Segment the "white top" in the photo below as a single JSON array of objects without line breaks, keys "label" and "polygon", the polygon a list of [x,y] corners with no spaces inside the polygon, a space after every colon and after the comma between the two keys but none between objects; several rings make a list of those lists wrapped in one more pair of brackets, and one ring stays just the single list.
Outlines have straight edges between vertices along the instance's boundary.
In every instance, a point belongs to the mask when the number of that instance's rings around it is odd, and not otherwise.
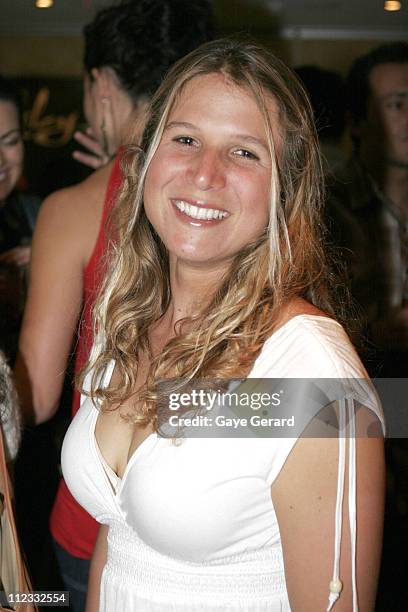
[{"label": "white top", "polygon": [[[289,611],[279,527],[272,502],[270,489],[295,443],[297,438],[217,438],[185,439],[179,445],[154,433],[147,437],[133,454],[115,491],[100,456],[95,438],[95,425],[99,411],[88,397],[83,402],[66,435],[62,451],[62,467],[65,480],[73,495],[97,521],[109,525],[108,556],[101,583],[100,612],[122,610],[140,612],[166,611],[183,612],[226,610],[257,612]],[[332,319],[301,314],[293,318],[267,340],[249,375],[250,378],[366,378],[366,373],[342,327]],[[374,398],[363,401],[382,419],[382,413]],[[109,380],[114,366],[111,362],[102,384]],[[341,536],[341,528],[336,530],[337,545]]]}]

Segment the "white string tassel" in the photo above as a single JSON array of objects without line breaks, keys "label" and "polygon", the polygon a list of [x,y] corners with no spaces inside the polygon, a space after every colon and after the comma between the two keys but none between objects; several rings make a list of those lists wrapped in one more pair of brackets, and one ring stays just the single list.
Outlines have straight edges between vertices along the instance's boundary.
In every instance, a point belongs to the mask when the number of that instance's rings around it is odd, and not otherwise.
[{"label": "white string tassel", "polygon": [[346,442],[345,438],[346,412],[345,399],[339,400],[339,451],[338,474],[336,503],[335,516],[335,532],[334,553],[333,576],[329,586],[330,590],[328,602],[328,606],[325,612],[330,612],[340,595],[342,588],[342,584],[339,577],[340,556],[340,552],[342,525],[342,507],[344,492],[345,468],[345,446]]},{"label": "white string tassel", "polygon": [[329,605],[327,609],[327,612],[329,612],[332,608],[339,597],[342,589],[342,582],[338,579],[336,580],[332,580],[330,583],[330,590],[329,599],[328,601]]},{"label": "white string tassel", "polygon": [[347,399],[348,412],[349,432],[349,493],[348,497],[349,513],[349,520],[351,544],[352,566],[352,581],[353,603],[353,612],[358,612],[358,605],[356,579],[356,445],[355,434],[356,436],[354,405],[353,399]]},{"label": "white string tassel", "polygon": [[330,590],[329,598],[328,603],[329,601],[328,609],[327,607],[327,612],[330,612],[334,604],[337,600],[339,597],[339,593],[335,593],[331,591]]}]

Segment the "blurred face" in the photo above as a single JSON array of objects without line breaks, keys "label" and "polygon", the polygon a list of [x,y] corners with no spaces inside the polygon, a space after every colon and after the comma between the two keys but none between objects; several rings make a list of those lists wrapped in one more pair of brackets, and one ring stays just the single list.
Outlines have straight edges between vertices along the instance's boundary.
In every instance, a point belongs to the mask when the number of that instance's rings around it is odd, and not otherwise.
[{"label": "blurred face", "polygon": [[375,66],[371,71],[369,80],[371,94],[368,102],[367,117],[363,124],[361,132],[361,143],[363,153],[366,159],[381,157],[385,164],[404,168],[408,168],[408,63],[386,63]]},{"label": "blurred face", "polygon": [[0,202],[5,200],[16,185],[18,180],[21,176],[23,163],[23,147],[17,110],[12,102],[0,100]]},{"label": "blurred face", "polygon": [[[169,117],[161,141],[148,170],[145,183],[144,204],[147,216],[169,251],[171,261],[182,260],[196,267],[224,266],[241,249],[260,236],[268,224],[270,195],[271,159],[263,117],[251,93],[232,83],[222,75],[217,73],[195,78],[187,84]],[[280,147],[278,110],[274,100],[270,98],[267,104],[276,148]]]}]

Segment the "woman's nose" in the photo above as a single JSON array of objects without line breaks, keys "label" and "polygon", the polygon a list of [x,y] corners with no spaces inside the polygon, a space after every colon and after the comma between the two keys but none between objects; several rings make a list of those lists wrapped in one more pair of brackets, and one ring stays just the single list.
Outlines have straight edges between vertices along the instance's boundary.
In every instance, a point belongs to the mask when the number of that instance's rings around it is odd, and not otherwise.
[{"label": "woman's nose", "polygon": [[197,189],[206,191],[212,189],[216,190],[222,188],[225,184],[225,170],[224,165],[217,152],[218,151],[207,149],[198,153],[192,163],[191,174],[192,180]]}]

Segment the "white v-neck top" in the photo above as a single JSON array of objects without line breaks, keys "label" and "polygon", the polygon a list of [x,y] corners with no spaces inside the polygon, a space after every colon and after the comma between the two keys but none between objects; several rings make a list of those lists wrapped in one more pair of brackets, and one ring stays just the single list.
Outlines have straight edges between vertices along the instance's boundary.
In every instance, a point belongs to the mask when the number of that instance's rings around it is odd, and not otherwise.
[{"label": "white v-neck top", "polygon": [[95,438],[95,444],[97,453],[101,463],[104,469],[113,491],[116,494],[121,482],[121,478],[119,477],[105,460],[100,450],[98,443]]},{"label": "white v-neck top", "polygon": [[[95,428],[98,410],[89,398],[83,398],[83,402],[66,435],[62,451],[62,467],[65,480],[75,498],[97,521],[109,525],[107,562],[102,575],[100,605],[100,612],[185,612],[206,611],[288,612],[290,608],[286,586],[280,532],[271,497],[271,487],[296,442],[296,438],[189,438],[177,444],[154,433],[147,437],[132,455],[115,492],[95,440]],[[334,321],[325,317],[301,315],[293,318],[267,340],[250,373],[248,378],[366,378],[366,373],[342,327]],[[374,397],[365,399],[364,404],[373,410],[382,421],[381,410]],[[109,380],[114,367],[113,362],[106,371],[104,384]],[[327,559],[328,566],[332,567],[333,559]]]}]

